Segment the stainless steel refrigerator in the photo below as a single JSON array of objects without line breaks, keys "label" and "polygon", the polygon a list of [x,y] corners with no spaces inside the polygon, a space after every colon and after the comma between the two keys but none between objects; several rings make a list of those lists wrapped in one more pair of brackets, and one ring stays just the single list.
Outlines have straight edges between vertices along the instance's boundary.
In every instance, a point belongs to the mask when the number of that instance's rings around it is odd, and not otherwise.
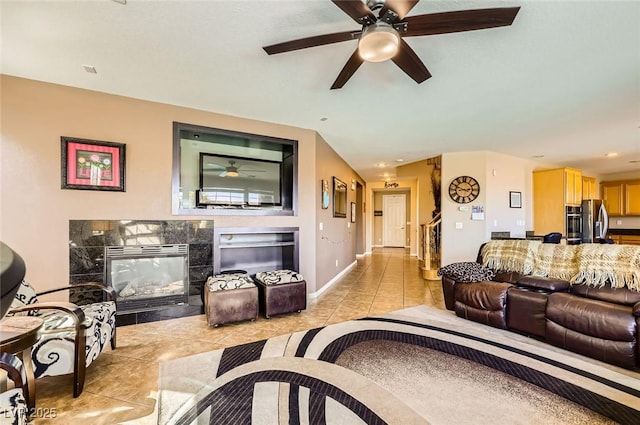
[{"label": "stainless steel refrigerator", "polygon": [[599,242],[600,239],[605,239],[608,229],[608,215],[605,207],[601,200],[595,199],[582,200],[582,243],[590,243]]}]

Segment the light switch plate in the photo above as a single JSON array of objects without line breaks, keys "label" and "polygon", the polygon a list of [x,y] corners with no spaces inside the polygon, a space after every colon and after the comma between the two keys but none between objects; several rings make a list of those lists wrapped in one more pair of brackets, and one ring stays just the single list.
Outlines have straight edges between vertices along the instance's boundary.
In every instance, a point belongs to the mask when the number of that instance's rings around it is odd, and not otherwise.
[{"label": "light switch plate", "polygon": [[455,224],[455,228],[458,229],[463,229],[463,223],[461,222],[456,222]]}]

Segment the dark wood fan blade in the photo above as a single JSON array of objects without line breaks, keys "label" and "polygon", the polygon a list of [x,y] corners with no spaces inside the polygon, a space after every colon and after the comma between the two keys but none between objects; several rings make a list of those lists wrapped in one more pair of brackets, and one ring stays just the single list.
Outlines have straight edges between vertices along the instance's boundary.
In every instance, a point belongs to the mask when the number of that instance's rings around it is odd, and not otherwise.
[{"label": "dark wood fan blade", "polygon": [[342,10],[360,25],[368,25],[377,21],[376,17],[368,6],[364,2],[357,0],[333,0],[331,1]]},{"label": "dark wood fan blade", "polygon": [[356,49],[343,68],[331,87],[332,90],[342,88],[346,83],[353,75],[363,62],[363,60],[360,56],[358,49]]},{"label": "dark wood fan blade", "polygon": [[468,10],[429,14],[406,17],[404,20],[408,25],[407,32],[403,34],[404,37],[411,36],[418,36],[451,33],[491,28],[511,25],[521,7],[512,7],[510,8],[499,8]]},{"label": "dark wood fan blade", "polygon": [[424,64],[414,51],[405,41],[401,39],[398,52],[392,59],[393,62],[415,81],[419,84],[432,76]]},{"label": "dark wood fan blade", "polygon": [[358,39],[363,31],[347,31],[345,32],[335,33],[316,36],[285,42],[263,47],[266,53],[270,55],[292,51],[307,48],[346,41]]},{"label": "dark wood fan blade", "polygon": [[398,20],[402,20],[408,13],[420,0],[386,0],[386,1],[379,14],[380,17],[382,17],[386,14],[388,10],[392,10],[394,12],[398,15]]}]

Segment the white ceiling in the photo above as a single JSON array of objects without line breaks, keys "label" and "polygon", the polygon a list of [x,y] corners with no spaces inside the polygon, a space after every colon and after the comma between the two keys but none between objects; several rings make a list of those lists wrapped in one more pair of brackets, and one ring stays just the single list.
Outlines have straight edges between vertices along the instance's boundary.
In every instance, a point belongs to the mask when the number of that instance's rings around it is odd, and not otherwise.
[{"label": "white ceiling", "polygon": [[[367,181],[381,180],[382,170],[375,163],[388,162],[391,172],[401,158],[407,163],[448,152],[489,150],[525,158],[544,155],[538,162],[580,167],[594,174],[640,170],[640,150],[640,1],[421,1],[408,15],[487,7],[522,6],[511,27],[406,39],[434,76],[419,86],[391,62],[364,63],[342,90],[328,90],[356,46],[356,40],[269,56],[260,47],[307,36],[358,29],[358,25],[329,0],[165,1],[126,0],[126,6],[110,0],[76,1],[1,1],[2,73],[27,78],[244,117],[314,129]],[[97,74],[85,73],[82,64],[95,66]],[[618,152],[618,158],[604,158],[606,152]]]}]

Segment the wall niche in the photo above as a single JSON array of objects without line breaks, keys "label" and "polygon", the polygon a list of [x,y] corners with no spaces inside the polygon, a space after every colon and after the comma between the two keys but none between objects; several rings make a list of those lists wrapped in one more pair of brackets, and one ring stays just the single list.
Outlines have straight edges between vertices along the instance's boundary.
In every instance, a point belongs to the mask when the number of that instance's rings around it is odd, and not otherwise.
[{"label": "wall niche", "polygon": [[212,128],[174,122],[172,200],[173,214],[198,215],[296,215],[297,199],[297,141]]}]

